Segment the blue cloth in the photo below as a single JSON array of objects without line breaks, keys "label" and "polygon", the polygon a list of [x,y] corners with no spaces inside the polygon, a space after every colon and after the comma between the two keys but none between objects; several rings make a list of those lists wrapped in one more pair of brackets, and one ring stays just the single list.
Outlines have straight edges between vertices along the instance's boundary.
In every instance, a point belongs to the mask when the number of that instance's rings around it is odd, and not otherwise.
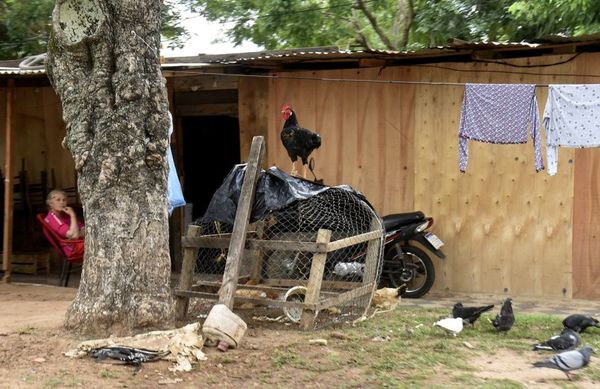
[{"label": "blue cloth", "polygon": [[[178,207],[184,206],[186,204],[178,176],[173,157],[170,145],[167,151],[168,166],[169,168],[168,181],[168,210],[170,216],[173,210]],[[171,113],[169,112],[170,125],[169,130],[169,142],[173,129],[173,121]]]}]

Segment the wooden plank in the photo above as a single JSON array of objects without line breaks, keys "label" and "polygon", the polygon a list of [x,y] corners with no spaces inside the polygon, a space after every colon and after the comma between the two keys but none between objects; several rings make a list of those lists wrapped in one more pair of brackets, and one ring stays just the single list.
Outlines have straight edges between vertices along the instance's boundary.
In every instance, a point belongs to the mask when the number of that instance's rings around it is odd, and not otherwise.
[{"label": "wooden plank", "polygon": [[[338,305],[363,296],[368,294],[372,294],[372,292],[376,287],[376,283],[372,282],[360,287],[346,292],[341,293],[334,297],[328,298],[320,302],[317,306],[317,310],[321,310],[326,309],[333,306]],[[366,308],[370,308],[368,304]]]},{"label": "wooden plank", "polygon": [[[577,298],[594,299],[600,298],[600,264],[598,260],[598,253],[600,249],[600,204],[598,200],[600,196],[600,181],[598,175],[600,168],[600,149],[595,147],[590,149],[576,149],[574,155],[573,219],[572,240],[572,279],[573,297]],[[600,55],[596,53],[584,53],[577,57],[574,72],[576,74],[596,74],[600,63]],[[564,161],[560,158],[564,151],[561,147],[559,153],[559,163],[558,168],[559,174],[565,167]],[[576,77],[576,83],[591,83],[588,77]]]},{"label": "wooden plank", "polygon": [[600,154],[598,149],[576,149],[575,154],[575,178],[573,220],[573,297],[580,298],[596,299],[600,298],[600,264],[597,259],[600,248],[600,205],[598,198],[600,191],[600,181],[597,174],[600,170]]},{"label": "wooden plank", "polygon": [[216,104],[227,104],[238,103],[238,93],[236,89],[232,89],[228,90],[202,90],[194,92],[182,92],[176,93],[174,97],[178,105],[186,106],[191,105]]},{"label": "wooden plank", "polygon": [[[259,305],[268,305],[274,307],[304,308],[307,306],[314,311],[316,308],[316,304],[306,304],[302,302],[288,302],[280,300],[276,300],[267,298],[259,298],[236,296],[235,298],[236,302],[244,302],[253,303]],[[218,294],[184,290],[176,289],[173,293],[179,297],[189,298],[191,297],[218,300]]]},{"label": "wooden plank", "polygon": [[[313,255],[305,299],[304,298],[305,308],[302,313],[301,320],[301,328],[305,330],[311,328],[314,324],[315,317],[317,312],[313,309],[309,309],[311,305],[315,305],[319,302],[320,294],[323,278],[324,268],[327,256],[327,253],[318,253]],[[321,243],[328,244],[331,237],[332,231],[324,229],[319,229],[316,239],[317,243]]]},{"label": "wooden plank", "polygon": [[[196,257],[199,249],[192,247],[185,247],[184,250],[182,268],[179,283],[179,289],[183,290],[187,290],[191,289]],[[175,312],[179,320],[183,320],[186,316],[189,302],[188,298],[180,296],[176,300]],[[201,230],[200,226],[190,225],[187,232],[187,237],[191,239],[201,234]]]},{"label": "wooden plank", "polygon": [[[275,293],[279,293],[284,294],[289,288],[282,287],[272,286],[266,284],[256,285],[252,285],[242,284],[238,283],[237,289],[241,289],[256,290]],[[222,282],[212,281],[198,281],[192,286],[191,290],[195,291],[199,288],[203,287],[220,288]],[[337,292],[323,291],[320,293],[327,295],[335,295],[340,294]],[[298,286],[297,284],[292,286]]]},{"label": "wooden plank", "polygon": [[[274,240],[247,239],[244,248],[251,250],[271,250],[294,251],[317,252],[327,252],[327,246],[314,242],[290,241]],[[184,237],[182,240],[182,247],[213,248],[228,248],[231,240],[231,234],[221,234],[217,235],[208,235],[192,238]]]},{"label": "wooden plank", "polygon": [[[264,259],[263,250],[255,249],[250,252],[248,258],[251,264],[251,269],[250,280],[256,284],[260,283],[262,279],[262,274]],[[256,223],[256,236],[259,240],[263,239],[265,222],[264,221],[260,221]]]},{"label": "wooden plank", "polygon": [[9,79],[7,83],[6,111],[5,134],[5,161],[4,170],[5,174],[4,181],[4,202],[3,259],[3,264],[2,268],[4,273],[2,281],[5,283],[11,283],[11,269],[10,262],[12,246],[13,212],[13,185],[12,162],[13,130],[12,126],[13,118],[13,109],[15,89],[15,83],[14,79]]},{"label": "wooden plank", "polygon": [[[322,288],[335,290],[342,289],[353,289],[361,286],[361,283],[353,282],[340,281],[336,281],[322,280]],[[307,282],[306,280],[286,279],[277,279],[272,278],[268,279],[264,279],[264,283],[268,285],[283,286],[291,287],[299,285],[306,286]]]},{"label": "wooden plank", "polygon": [[175,112],[177,116],[218,116],[220,115],[237,117],[238,114],[237,103],[223,103],[219,104],[211,104],[189,105],[177,105],[175,108]]},{"label": "wooden plank", "polygon": [[[378,230],[372,231],[347,238],[340,239],[329,243],[326,248],[327,252],[338,250],[342,248],[362,243],[367,241],[376,240],[383,236],[383,231],[380,227]],[[379,221],[377,224],[380,225]]]},{"label": "wooden plank", "polygon": [[[269,108],[269,80],[264,78],[243,78],[239,80],[238,97],[238,107],[240,135],[240,160],[243,160],[249,153],[252,140],[254,136],[263,136],[267,145],[267,152],[270,150],[268,128],[269,117],[270,113]],[[268,166],[266,157],[263,166]]]},{"label": "wooden plank", "polygon": [[371,232],[378,233],[379,237],[376,237],[369,241],[367,248],[363,278],[363,285],[364,285],[376,282],[378,267],[382,255],[381,250],[383,249],[382,242],[379,238],[382,235],[383,227],[380,221],[377,217],[374,217],[371,222],[370,226]]},{"label": "wooden plank", "polygon": [[234,296],[237,285],[237,281],[239,273],[239,268],[242,257],[246,239],[247,230],[255,194],[255,186],[260,172],[260,168],[264,155],[264,137],[257,136],[253,140],[247,166],[245,172],[235,217],[231,241],[228,252],[223,278],[223,283],[219,295],[219,302],[231,309],[233,308]]},{"label": "wooden plank", "polygon": [[193,76],[187,75],[184,77],[174,77],[174,92],[188,92],[208,90],[238,89],[238,77],[228,77],[207,75],[205,76],[201,75]]}]

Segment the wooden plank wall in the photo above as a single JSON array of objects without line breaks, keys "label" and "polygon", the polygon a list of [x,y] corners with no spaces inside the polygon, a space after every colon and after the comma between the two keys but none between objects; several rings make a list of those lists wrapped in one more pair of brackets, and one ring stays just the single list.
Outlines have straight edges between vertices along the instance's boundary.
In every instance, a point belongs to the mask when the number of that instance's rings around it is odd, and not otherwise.
[{"label": "wooden plank wall", "polygon": [[266,142],[268,138],[267,124],[268,122],[268,90],[268,80],[264,78],[243,78],[239,80],[238,99],[238,104],[240,135],[240,161],[247,161],[249,155],[251,142],[254,136],[264,136]]},{"label": "wooden plank wall", "polygon": [[[487,63],[453,63],[393,68],[284,73],[278,76],[307,77],[315,80],[279,79],[270,81],[268,161],[289,172],[290,162],[279,140],[281,125],[280,106],[287,101],[293,105],[301,125],[321,133],[324,145],[314,153],[317,164],[317,175],[322,176],[328,185],[348,184],[363,192],[381,214],[419,209],[436,218],[434,229],[446,243],[444,249],[448,257],[444,262],[434,258],[438,275],[434,289],[458,292],[479,292],[525,296],[590,297],[590,290],[599,284],[600,265],[594,264],[600,233],[597,229],[600,188],[596,180],[600,159],[599,150],[560,149],[557,176],[534,172],[533,141],[521,145],[494,145],[470,142],[468,171],[462,175],[458,170],[457,135],[464,88],[460,85],[409,85],[321,81],[317,78],[342,78],[364,80],[385,80],[544,84],[553,83],[598,82],[595,78],[576,78],[571,75],[597,72],[600,54],[584,54],[569,62],[571,54],[508,60],[511,64],[525,66],[564,63],[559,65],[538,67],[516,67]],[[547,87],[538,87],[537,94],[541,118],[547,94]]]},{"label": "wooden plank wall", "polygon": [[[596,299],[600,298],[600,262],[597,257],[600,249],[600,149],[575,149],[575,173],[573,229],[573,283],[574,287],[573,296],[579,298],[591,298]],[[600,75],[600,55],[592,54],[584,54],[576,63],[576,73],[583,75]],[[579,77],[576,82],[585,83],[600,83],[600,77]]]},{"label": "wooden plank wall", "polygon": [[[316,175],[329,185],[347,184],[364,193],[379,212],[401,212],[413,208],[414,165],[412,129],[414,125],[414,111],[412,107],[415,97],[415,85],[393,86],[382,84],[291,79],[270,80],[269,100],[269,133],[267,149],[269,165],[276,165],[289,174],[291,167],[291,162],[280,142],[279,133],[283,124],[280,107],[285,103],[290,103],[297,114],[300,125],[319,132],[322,138],[322,147],[314,152]],[[378,69],[362,69],[358,70],[340,70],[316,73],[312,72],[293,73],[293,77],[322,77],[364,80],[381,78]],[[392,77],[405,78],[411,76],[410,69],[390,69]],[[309,171],[308,178],[313,179]]]},{"label": "wooden plank wall", "polygon": [[[54,167],[57,187],[67,187],[74,186],[75,174],[71,154],[60,146],[65,133],[60,103],[51,87],[21,87],[17,86],[15,93],[14,127],[13,176],[21,169],[21,160],[25,159],[25,167],[28,173],[30,183],[39,183],[41,170],[47,170],[50,176],[50,169]],[[6,96],[5,88],[0,88],[0,103],[2,107],[0,111],[0,128],[2,133],[0,137],[0,160],[4,161],[5,102]]]}]

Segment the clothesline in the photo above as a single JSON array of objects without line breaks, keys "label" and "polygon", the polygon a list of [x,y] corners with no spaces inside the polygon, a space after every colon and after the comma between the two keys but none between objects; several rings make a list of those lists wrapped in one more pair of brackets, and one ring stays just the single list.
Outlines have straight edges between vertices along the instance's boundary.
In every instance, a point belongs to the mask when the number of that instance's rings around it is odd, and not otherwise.
[{"label": "clothesline", "polygon": [[[536,172],[543,170],[541,128],[536,94],[532,84],[473,84],[465,87],[465,91],[459,126],[459,170],[465,172],[468,156],[468,141],[476,141],[495,144],[513,144],[526,143],[530,133],[533,140]],[[546,145],[547,173],[552,176],[557,173],[559,147],[600,147],[600,84],[577,85],[560,85],[550,84],[543,116],[543,126],[546,131]]]},{"label": "clothesline", "polygon": [[[347,78],[316,77],[296,76],[266,75],[253,74],[255,75],[236,73],[223,73],[196,71],[178,71],[176,72],[194,75],[201,75],[223,77],[253,78],[276,79],[299,80],[314,81],[337,82],[384,84],[429,85],[438,86],[450,86],[463,87],[468,84],[474,83],[435,81],[420,81],[398,80],[371,80]],[[562,74],[540,74],[524,72],[523,73],[515,72],[505,72],[511,74],[520,74],[546,76],[590,77],[600,77],[600,75]],[[520,84],[529,84],[539,88],[546,88],[550,85],[557,84],[566,84],[557,82],[550,84],[545,83],[541,84],[519,83]],[[457,69],[451,69],[449,70],[462,71]]]}]

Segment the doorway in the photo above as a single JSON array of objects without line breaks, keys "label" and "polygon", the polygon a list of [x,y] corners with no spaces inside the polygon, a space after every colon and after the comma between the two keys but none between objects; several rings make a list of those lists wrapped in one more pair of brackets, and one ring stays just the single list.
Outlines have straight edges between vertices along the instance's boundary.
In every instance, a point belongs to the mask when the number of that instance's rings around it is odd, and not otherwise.
[{"label": "doorway", "polygon": [[183,150],[184,196],[187,203],[193,203],[192,216],[193,221],[204,214],[214,193],[221,185],[226,176],[234,166],[240,162],[240,149],[239,122],[237,118],[228,116],[189,116],[182,118]]}]

